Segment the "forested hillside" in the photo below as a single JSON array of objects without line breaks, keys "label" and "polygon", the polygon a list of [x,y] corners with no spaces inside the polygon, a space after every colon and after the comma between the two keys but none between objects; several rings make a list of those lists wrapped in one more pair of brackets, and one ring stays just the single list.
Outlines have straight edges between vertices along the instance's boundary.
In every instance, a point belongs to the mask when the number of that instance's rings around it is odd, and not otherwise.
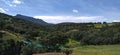
[{"label": "forested hillside", "polygon": [[73,48],[77,46],[84,45],[107,45],[120,44],[120,24],[119,22],[113,23],[109,23],[105,22],[101,23],[100,22],[96,23],[61,23],[50,26],[45,26],[41,24],[37,23],[36,23],[22,19],[19,19],[13,16],[1,13],[0,14],[0,55],[11,55],[9,54],[16,55],[32,55],[34,53],[54,52],[61,52],[59,51],[63,48]]},{"label": "forested hillside", "polygon": [[[31,22],[23,19],[19,19],[15,17],[8,15],[0,13],[0,29],[5,30],[16,33],[24,34],[25,35],[34,37],[32,36],[38,36],[38,34],[41,32],[45,32],[43,31],[47,32],[50,31],[48,30],[50,29],[40,24]],[[36,35],[34,35],[35,33]]]},{"label": "forested hillside", "polygon": [[44,25],[53,25],[51,24],[46,22],[40,19],[38,19],[31,17],[19,14],[18,14],[14,17],[21,19],[22,19],[36,23]]}]

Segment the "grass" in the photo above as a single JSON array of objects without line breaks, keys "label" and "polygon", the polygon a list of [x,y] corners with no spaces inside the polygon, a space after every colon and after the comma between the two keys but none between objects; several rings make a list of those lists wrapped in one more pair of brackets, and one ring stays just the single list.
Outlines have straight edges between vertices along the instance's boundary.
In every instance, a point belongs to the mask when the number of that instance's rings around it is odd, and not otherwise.
[{"label": "grass", "polygon": [[80,46],[73,49],[73,54],[77,54],[78,55],[78,54],[83,55],[120,55],[120,45],[104,45],[100,46]]},{"label": "grass", "polygon": [[94,24],[95,28],[102,28],[102,24]]},{"label": "grass", "polygon": [[0,31],[0,32],[4,33],[3,36],[3,38],[1,39],[6,40],[12,39],[16,41],[19,41],[23,38],[19,35],[14,33],[14,34],[7,31]]},{"label": "grass", "polygon": [[[88,46],[81,46],[74,48],[73,49],[73,53],[69,55],[120,55],[120,45],[104,45],[94,46],[90,45]],[[40,53],[36,54],[32,54],[35,55],[66,55],[62,53],[58,53],[54,52],[52,53],[48,53],[38,54]]]},{"label": "grass", "polygon": [[[94,24],[95,28],[99,28],[98,29],[103,27],[105,25],[103,24]],[[107,23],[108,26],[112,26],[114,24],[112,23]]]}]

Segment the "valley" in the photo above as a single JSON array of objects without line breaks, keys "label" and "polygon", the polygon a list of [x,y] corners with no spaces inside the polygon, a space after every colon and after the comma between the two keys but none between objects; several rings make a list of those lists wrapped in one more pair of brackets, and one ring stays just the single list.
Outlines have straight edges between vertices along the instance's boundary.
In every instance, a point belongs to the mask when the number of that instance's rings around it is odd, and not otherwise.
[{"label": "valley", "polygon": [[[29,17],[28,16],[26,20],[26,16],[19,17],[8,15],[9,14],[0,13],[0,55],[28,55],[49,53],[54,52],[52,53],[58,52],[55,54],[60,53],[64,53],[63,55],[67,52],[69,52],[69,55],[72,50],[72,55],[119,55],[120,47],[120,22],[113,22],[109,23],[105,22],[98,22],[80,23],[71,23],[67,22],[63,23],[53,24],[46,23],[43,21],[38,21],[41,23],[36,22],[35,18]],[[28,20],[29,18],[33,20]],[[22,18],[23,17],[25,18]]]}]

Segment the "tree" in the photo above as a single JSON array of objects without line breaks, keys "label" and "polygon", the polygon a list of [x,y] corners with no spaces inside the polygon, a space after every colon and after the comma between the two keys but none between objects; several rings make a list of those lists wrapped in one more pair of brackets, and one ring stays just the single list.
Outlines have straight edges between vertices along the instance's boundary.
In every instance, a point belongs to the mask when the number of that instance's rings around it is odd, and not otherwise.
[{"label": "tree", "polygon": [[19,55],[32,55],[33,53],[32,48],[33,50],[32,46],[26,45],[27,46],[23,46],[21,50],[21,54]]},{"label": "tree", "polygon": [[67,55],[72,54],[72,49],[68,48],[64,48],[66,49],[63,49],[63,53],[65,53]]},{"label": "tree", "polygon": [[43,47],[34,46],[32,52],[33,50],[34,55],[36,53],[45,53],[47,50],[47,48]]},{"label": "tree", "polygon": [[5,23],[4,22],[0,22],[0,29],[3,29],[5,25]]}]

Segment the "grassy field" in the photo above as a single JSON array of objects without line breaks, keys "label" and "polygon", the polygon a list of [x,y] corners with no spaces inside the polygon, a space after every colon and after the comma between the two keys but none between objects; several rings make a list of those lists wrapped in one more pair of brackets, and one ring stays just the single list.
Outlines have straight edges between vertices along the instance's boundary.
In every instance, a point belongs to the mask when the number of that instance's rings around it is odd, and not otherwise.
[{"label": "grassy field", "polygon": [[[105,24],[94,24],[95,28],[99,28],[98,29],[103,27]],[[112,23],[107,23],[108,26],[112,26],[114,24]]]},{"label": "grassy field", "polygon": [[3,36],[3,38],[1,39],[6,40],[12,39],[16,41],[21,41],[19,40],[24,39],[19,35],[14,33],[14,34],[7,31],[1,31],[0,29],[0,32],[4,33]]},{"label": "grassy field", "polygon": [[83,46],[77,47],[73,49],[73,55],[120,55],[120,45],[102,45],[100,46]]},{"label": "grassy field", "polygon": [[[91,46],[81,46],[74,48],[73,49],[73,53],[69,55],[120,55],[120,45],[103,45],[97,46],[93,46],[89,45]],[[40,53],[36,54],[32,54],[35,55],[66,55],[63,53],[59,53],[51,52],[53,53],[48,53],[38,54]]]}]

